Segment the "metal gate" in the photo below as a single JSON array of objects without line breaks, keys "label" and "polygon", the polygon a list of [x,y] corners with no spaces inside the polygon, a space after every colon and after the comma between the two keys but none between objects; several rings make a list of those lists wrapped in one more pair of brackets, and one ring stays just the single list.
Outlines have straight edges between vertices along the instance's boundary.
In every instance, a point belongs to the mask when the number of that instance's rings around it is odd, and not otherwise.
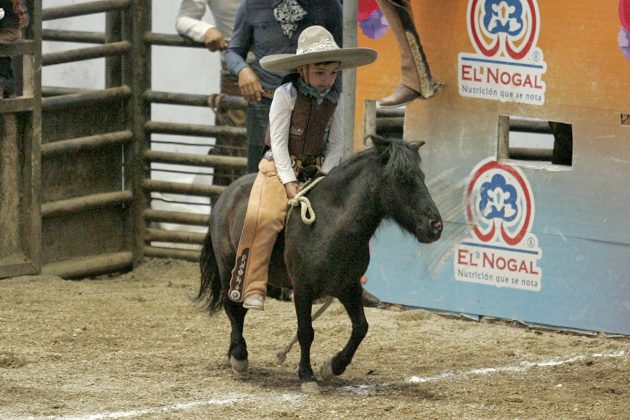
[{"label": "metal gate", "polygon": [[[22,81],[23,88],[18,93],[19,97],[12,99],[0,99],[0,278],[39,272],[41,266],[40,217],[39,210],[40,172],[39,149],[41,130],[41,107],[39,102],[41,49],[41,29],[35,25],[26,30],[25,39],[11,45],[0,45],[0,57],[14,57],[17,79]],[[29,1],[33,19],[39,19],[41,11],[39,2]]]},{"label": "metal gate", "polygon": [[95,13],[107,13],[107,27],[105,33],[45,30],[42,35],[44,40],[65,41],[98,45],[42,55],[42,66],[49,66],[95,58],[106,57],[106,81],[104,89],[91,91],[71,89],[43,88],[41,158],[42,273],[76,277],[129,268],[139,254],[134,242],[134,214],[143,202],[142,191],[135,189],[133,181],[141,169],[136,167],[134,135],[139,131],[134,125],[134,112],[142,112],[141,90],[133,94],[133,88],[142,86],[146,64],[139,60],[144,44],[133,26],[143,24],[139,15],[134,17],[132,1],[112,0],[43,9],[42,21],[80,16]]},{"label": "metal gate", "polygon": [[[225,132],[245,138],[245,128],[182,124],[151,120],[151,104],[158,103],[207,107],[209,96],[151,91],[151,46],[200,47],[174,35],[158,34],[151,31],[151,0],[106,0],[52,8],[41,9],[41,2],[31,1],[32,22],[24,41],[8,50],[4,46],[0,53],[24,56],[25,91],[22,97],[3,101],[0,105],[2,129],[2,156],[16,156],[16,160],[3,165],[0,171],[2,191],[0,226],[0,277],[39,272],[71,278],[131,269],[143,256],[172,257],[194,260],[198,259],[198,249],[180,249],[177,244],[200,244],[204,234],[161,229],[160,222],[200,226],[207,226],[207,215],[151,209],[151,194],[157,192],[214,198],[223,190],[223,186],[158,181],[151,179],[151,165],[156,162],[190,166],[235,168],[244,172],[246,158],[232,156],[185,154],[151,150],[152,133],[163,133],[176,136],[202,136],[210,138]],[[80,61],[105,57],[105,88],[97,90],[41,86],[40,67]],[[42,29],[42,21],[82,16],[97,13],[105,13],[105,32],[96,32]],[[91,44],[96,45],[41,55],[41,40]],[[245,107],[244,101],[237,97],[224,97],[219,105],[224,109]]]}]

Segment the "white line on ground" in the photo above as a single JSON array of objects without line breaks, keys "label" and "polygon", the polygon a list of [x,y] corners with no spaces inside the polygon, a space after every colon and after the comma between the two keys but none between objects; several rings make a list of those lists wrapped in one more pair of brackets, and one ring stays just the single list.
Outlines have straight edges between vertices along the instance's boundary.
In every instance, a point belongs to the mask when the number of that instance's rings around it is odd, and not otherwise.
[{"label": "white line on ground", "polygon": [[[150,408],[111,412],[96,413],[70,416],[62,416],[44,417],[45,419],[64,420],[102,420],[130,418],[147,415],[166,414],[181,411],[185,411],[204,406],[218,406],[230,404],[244,400],[250,402],[252,401],[252,395],[240,394],[227,395],[220,398],[186,402]],[[276,394],[264,396],[264,400],[280,400],[286,402],[295,402],[303,396],[296,394],[282,394],[279,398]],[[33,420],[33,417],[28,418]]]},{"label": "white line on ground", "polygon": [[[445,372],[438,375],[425,377],[411,376],[404,382],[418,383],[435,382],[445,380],[463,378],[478,375],[482,375],[506,372],[523,372],[536,367],[544,368],[558,366],[596,358],[620,358],[628,356],[628,352],[623,350],[613,353],[596,353],[589,355],[580,355],[564,359],[554,359],[538,362],[521,362],[520,364],[493,368],[480,368],[457,372]],[[217,406],[231,404],[242,400],[252,402],[252,394],[232,394],[220,398],[186,402],[150,408],[123,411],[107,412],[68,416],[40,417],[42,419],[69,420],[100,420],[129,418],[146,415],[159,414],[166,414],[181,411],[185,411],[204,406]],[[395,385],[395,383],[386,383],[377,385],[360,385],[339,387],[337,391],[359,394],[359,395],[372,394],[379,390]],[[302,398],[301,394],[285,393],[279,396],[274,393],[266,392],[263,398],[267,401],[278,400],[291,403],[298,403]],[[34,419],[30,415],[28,419]]]},{"label": "white line on ground", "polygon": [[622,350],[614,353],[596,353],[589,356],[581,355],[565,359],[555,359],[539,362],[522,362],[517,365],[508,366],[493,368],[480,368],[462,372],[445,372],[439,375],[431,377],[421,377],[413,376],[408,379],[409,382],[416,383],[430,382],[450,378],[471,376],[504,372],[522,372],[535,367],[542,367],[557,366],[595,358],[617,358],[626,356],[626,352]]},{"label": "white line on ground", "polygon": [[217,399],[212,399],[201,401],[196,401],[174,404],[160,407],[141,409],[122,411],[91,414],[75,416],[53,417],[54,419],[73,420],[90,420],[113,419],[130,418],[144,415],[161,414],[165,414],[178,411],[186,411],[197,407],[209,405],[218,406],[232,403],[244,398],[244,395],[240,395]]},{"label": "white line on ground", "polygon": [[[552,367],[576,362],[596,358],[616,358],[625,357],[628,355],[626,351],[622,350],[614,353],[597,353],[590,355],[580,355],[564,359],[555,359],[539,362],[522,362],[516,365],[492,368],[478,368],[467,371],[453,372],[448,371],[434,376],[423,377],[413,376],[409,377],[405,382],[418,383],[435,382],[445,380],[463,378],[471,376],[507,372],[523,372],[536,367]],[[394,383],[388,383],[379,385],[369,385],[347,386],[339,389],[346,392],[351,392],[363,395],[373,393],[377,390],[394,385]]]}]

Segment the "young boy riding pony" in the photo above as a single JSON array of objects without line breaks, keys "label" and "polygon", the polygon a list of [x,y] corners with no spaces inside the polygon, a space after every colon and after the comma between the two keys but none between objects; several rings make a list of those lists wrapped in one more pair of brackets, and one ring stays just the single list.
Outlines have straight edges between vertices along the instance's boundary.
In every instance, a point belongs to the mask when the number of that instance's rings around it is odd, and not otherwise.
[{"label": "young boy riding pony", "polygon": [[334,87],[339,71],[372,63],[377,57],[376,51],[368,48],[340,48],[326,29],[320,26],[310,26],[300,34],[296,53],[271,55],[260,59],[261,66],[270,71],[287,72],[298,71],[293,80],[276,88],[271,106],[265,142],[268,148],[258,166],[259,170],[251,191],[228,295],[231,300],[243,303],[243,308],[263,310],[267,287],[269,264],[274,244],[279,233],[284,227],[288,209],[288,201],[298,193],[301,182],[305,182],[317,173],[327,173],[341,161],[343,150],[343,100]]}]

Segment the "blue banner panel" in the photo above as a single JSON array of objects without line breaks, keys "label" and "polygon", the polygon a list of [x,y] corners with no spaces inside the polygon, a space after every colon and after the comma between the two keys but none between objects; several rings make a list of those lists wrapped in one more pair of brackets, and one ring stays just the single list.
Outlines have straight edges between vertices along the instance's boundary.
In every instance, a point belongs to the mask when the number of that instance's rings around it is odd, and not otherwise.
[{"label": "blue banner panel", "polygon": [[[630,335],[630,245],[538,233],[538,247],[545,252],[541,259],[518,258],[519,252],[498,250],[499,254],[487,254],[488,248],[478,249],[470,240],[468,225],[457,223],[446,224],[443,238],[431,245],[421,244],[391,223],[383,225],[371,242],[371,260],[368,272],[368,289],[380,297],[383,301],[450,312],[480,315],[574,329]],[[462,272],[467,268],[468,277]],[[532,281],[538,275],[538,281]]]}]

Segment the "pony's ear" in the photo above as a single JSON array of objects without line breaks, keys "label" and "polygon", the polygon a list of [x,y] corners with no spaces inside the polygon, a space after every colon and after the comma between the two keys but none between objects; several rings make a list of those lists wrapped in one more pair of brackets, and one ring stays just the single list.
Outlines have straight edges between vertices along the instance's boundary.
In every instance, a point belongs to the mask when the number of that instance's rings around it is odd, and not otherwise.
[{"label": "pony's ear", "polygon": [[414,141],[409,143],[413,150],[414,149],[417,153],[419,150],[419,148],[425,144],[427,143],[424,141]]},{"label": "pony's ear", "polygon": [[368,134],[364,140],[364,144],[367,146],[371,139],[371,143],[378,153],[380,155],[385,157],[389,157],[389,147],[391,143],[388,139],[379,135],[373,134]]},{"label": "pony's ear", "polygon": [[364,145],[367,146],[371,145],[375,146],[375,147],[379,145],[379,144],[388,143],[386,139],[383,137],[379,135],[375,134],[369,134],[365,136],[364,141]]}]

